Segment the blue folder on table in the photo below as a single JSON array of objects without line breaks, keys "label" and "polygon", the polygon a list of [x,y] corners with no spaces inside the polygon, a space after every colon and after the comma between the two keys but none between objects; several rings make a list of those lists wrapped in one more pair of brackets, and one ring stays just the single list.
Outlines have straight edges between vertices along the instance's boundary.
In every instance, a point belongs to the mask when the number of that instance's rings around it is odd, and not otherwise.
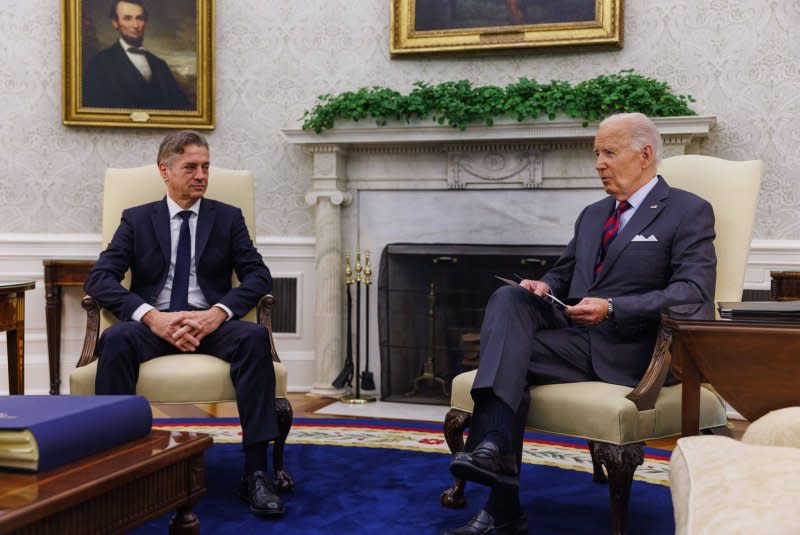
[{"label": "blue folder on table", "polygon": [[149,403],[144,397],[132,395],[120,396],[20,396],[0,396],[0,467],[32,471],[44,471],[148,435],[152,425],[152,413]]}]

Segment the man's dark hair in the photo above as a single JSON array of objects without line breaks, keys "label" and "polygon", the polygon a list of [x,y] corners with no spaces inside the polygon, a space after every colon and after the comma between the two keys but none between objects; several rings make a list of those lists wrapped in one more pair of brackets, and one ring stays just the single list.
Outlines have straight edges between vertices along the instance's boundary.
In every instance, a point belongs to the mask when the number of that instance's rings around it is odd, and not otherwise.
[{"label": "man's dark hair", "polygon": [[111,6],[109,14],[110,19],[117,20],[117,7],[120,2],[124,2],[134,4],[142,7],[145,20],[148,20],[149,14],[146,8],[141,0],[113,0]]},{"label": "man's dark hair", "polygon": [[184,152],[185,147],[192,145],[202,146],[209,150],[208,142],[199,132],[192,130],[181,130],[167,135],[162,141],[159,147],[157,158],[157,164],[165,163],[169,167],[175,159]]}]

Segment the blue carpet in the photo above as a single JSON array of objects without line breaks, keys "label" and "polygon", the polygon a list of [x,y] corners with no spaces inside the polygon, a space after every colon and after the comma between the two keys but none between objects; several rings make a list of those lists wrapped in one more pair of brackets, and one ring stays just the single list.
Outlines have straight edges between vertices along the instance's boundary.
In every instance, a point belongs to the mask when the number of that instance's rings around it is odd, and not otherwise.
[{"label": "blue carpet", "polygon": [[[461,510],[446,509],[440,505],[439,495],[451,482],[448,470],[449,455],[389,449],[298,444],[288,444],[286,450],[286,466],[295,481],[296,490],[282,494],[288,513],[278,520],[256,518],[236,494],[243,458],[239,444],[215,444],[205,455],[207,493],[195,508],[204,534],[340,534],[438,534],[444,529],[462,525],[483,504],[488,492],[486,488],[472,484],[467,486],[468,507]],[[521,500],[529,521],[531,533],[539,535],[610,533],[610,508],[607,486],[592,483],[591,474],[547,466],[526,464],[521,471]],[[665,535],[674,533],[671,499],[668,487],[634,481],[630,505],[629,526],[631,534]],[[146,524],[134,532],[138,534],[165,533],[170,514]]]}]

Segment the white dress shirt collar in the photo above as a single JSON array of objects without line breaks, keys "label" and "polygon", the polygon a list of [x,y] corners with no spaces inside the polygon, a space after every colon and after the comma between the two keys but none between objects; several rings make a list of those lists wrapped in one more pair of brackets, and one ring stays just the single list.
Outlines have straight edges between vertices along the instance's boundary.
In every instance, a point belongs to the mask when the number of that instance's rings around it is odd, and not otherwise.
[{"label": "white dress shirt collar", "polygon": [[[620,229],[624,227],[633,216],[646,197],[658,182],[658,174],[632,194],[627,200],[631,207],[620,215]],[[619,201],[615,201],[615,208],[619,205]]]},{"label": "white dress shirt collar", "polygon": [[[169,210],[170,219],[174,218],[178,213],[185,210],[167,195],[166,197],[168,210]],[[202,198],[196,201],[193,205],[187,209],[191,211],[197,216],[199,216],[199,211],[200,205]]]}]

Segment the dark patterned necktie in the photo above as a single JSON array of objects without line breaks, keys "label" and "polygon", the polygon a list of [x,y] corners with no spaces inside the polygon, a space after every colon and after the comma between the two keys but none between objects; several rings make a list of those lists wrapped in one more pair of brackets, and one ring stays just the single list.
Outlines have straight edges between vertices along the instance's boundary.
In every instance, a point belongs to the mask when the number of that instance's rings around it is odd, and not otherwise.
[{"label": "dark patterned necktie", "polygon": [[175,265],[175,271],[173,279],[170,301],[170,311],[180,311],[188,309],[188,299],[189,279],[191,256],[191,244],[189,222],[192,211],[185,210],[178,213],[182,220],[179,235]]},{"label": "dark patterned necktie", "polygon": [[617,207],[608,219],[604,225],[603,230],[601,249],[596,266],[596,273],[602,272],[602,267],[608,248],[617,235],[620,227],[621,219],[621,214],[632,206],[624,200],[619,203]]}]

